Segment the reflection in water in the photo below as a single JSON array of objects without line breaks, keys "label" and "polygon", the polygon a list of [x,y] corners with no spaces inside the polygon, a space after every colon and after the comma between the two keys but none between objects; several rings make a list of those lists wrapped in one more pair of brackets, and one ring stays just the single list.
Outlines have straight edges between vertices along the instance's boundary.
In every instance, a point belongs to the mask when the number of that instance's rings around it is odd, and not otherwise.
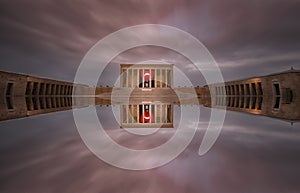
[{"label": "reflection in water", "polygon": [[[214,108],[221,108],[233,111],[244,112],[257,115],[264,115],[264,116],[295,121],[300,120],[300,108],[295,108],[295,104],[291,104],[290,99],[288,102],[283,100],[281,96],[276,96],[272,99],[268,98],[265,99],[262,95],[246,96],[242,95],[236,96],[217,95],[219,96],[214,97],[212,103],[214,104]],[[207,107],[212,107],[211,104]]]},{"label": "reflection in water", "polygon": [[173,105],[171,104],[160,104],[162,103],[157,104],[153,103],[155,104],[137,104],[121,105],[121,111],[120,109],[121,119],[121,127],[126,128],[141,128],[145,127],[154,128],[173,128]]},{"label": "reflection in water", "polygon": [[299,83],[300,79],[300,72],[296,70],[292,69],[290,70],[265,76],[246,79],[228,82],[221,84],[209,85],[212,97],[211,103],[205,106],[220,108],[225,108],[228,110],[251,113],[276,118],[290,120],[300,120],[300,109],[298,108],[300,105],[300,98],[298,97],[300,93],[300,87]]},{"label": "reflection in water", "polygon": [[[6,97],[6,103],[6,107],[0,109],[1,114],[0,121],[3,120],[22,118],[35,115],[48,113],[60,111],[64,111],[69,110],[73,108],[81,108],[89,106],[92,102],[92,98],[85,97],[75,98],[73,100],[71,96],[63,96],[49,97],[41,96],[43,97],[36,96],[32,97],[10,97]],[[9,104],[7,101],[9,99]]]},{"label": "reflection in water", "polygon": [[[164,166],[153,170],[136,172],[119,169],[102,162],[89,151],[83,143],[76,129],[71,110],[60,113],[52,113],[45,116],[35,116],[20,120],[1,122],[0,149],[0,168],[1,192],[28,192],[35,193],[46,192],[62,192],[66,193],[83,192],[91,193],[98,192],[149,192],[178,193],[187,192],[194,193],[201,192],[205,193],[216,192],[232,193],[247,192],[255,187],[254,192],[270,192],[274,193],[287,192],[299,192],[300,188],[299,182],[300,172],[299,162],[300,140],[300,132],[295,126],[293,127],[279,120],[268,121],[267,117],[258,117],[253,121],[254,116],[229,111],[221,134],[213,148],[204,157],[199,157],[197,153],[204,131],[207,126],[210,113],[210,108],[201,107],[201,113],[199,129],[192,142],[184,152],[178,156],[175,160]],[[112,108],[104,106],[96,106],[97,110],[101,115],[101,119],[106,127],[106,131],[117,143],[138,149],[154,146],[172,135],[173,130],[168,128],[162,128],[155,135],[145,136],[131,135],[119,128],[117,123],[113,123],[114,117],[110,112]],[[137,162],[146,162],[147,159],[138,159]],[[123,159],[118,154],[115,159]],[[179,108],[174,107],[174,112]],[[158,159],[154,157],[148,159]]]},{"label": "reflection in water", "polygon": [[[84,107],[91,105],[121,105],[122,127],[136,127],[141,126],[148,127],[153,126],[172,127],[172,104],[183,105],[203,105],[207,107],[218,108],[224,108],[230,110],[254,114],[295,121],[300,119],[300,97],[300,84],[300,72],[293,69],[283,72],[264,76],[229,82],[222,84],[215,84],[202,87],[189,88],[185,87],[177,88],[173,88],[173,65],[156,65],[144,64],[142,65],[122,65],[120,70],[122,78],[119,80],[122,87],[118,88],[105,87],[91,88],[83,85],[16,74],[4,72],[0,72],[2,94],[0,94],[0,120],[4,120],[24,117],[33,115]],[[122,96],[131,91],[129,104]],[[114,101],[112,102],[111,96],[113,91],[115,92]],[[163,106],[157,106],[157,102],[163,103]],[[192,94],[196,92],[197,98]],[[90,97],[82,97],[87,94]],[[147,103],[148,99],[153,102]],[[72,93],[74,97],[72,101]]]},{"label": "reflection in water", "polygon": [[[202,105],[213,108],[224,108],[230,110],[254,114],[295,121],[300,119],[300,97],[299,83],[300,81],[300,72],[293,69],[284,72],[258,77],[228,82],[221,84],[215,84],[202,87],[189,88],[185,87],[177,88],[173,88],[173,65],[168,64],[162,65],[142,64],[138,65],[120,64],[120,72],[121,74],[120,83],[123,87],[117,88],[104,87],[92,88],[83,85],[16,74],[4,72],[0,72],[2,94],[0,94],[0,120],[4,120],[24,117],[33,115],[84,107],[91,105],[121,105],[121,127],[157,127],[160,125],[163,127],[172,127],[172,120],[173,104],[182,105]],[[130,94],[129,104],[123,97],[126,92]],[[153,102],[147,103],[148,99]],[[158,106],[157,102],[163,104]],[[113,95],[114,100],[110,99]]]},{"label": "reflection in water", "polygon": [[[111,99],[111,88],[96,88],[96,97],[71,96],[72,85],[66,83],[21,76],[14,79],[15,75],[1,82],[5,83],[0,96],[0,120],[4,120],[28,117],[28,119],[0,122],[1,129],[0,142],[0,166],[0,192],[7,192],[70,192],[146,192],[170,192],[174,193],[191,192],[273,192],[299,192],[300,188],[298,181],[300,177],[299,157],[300,145],[300,132],[296,126],[292,126],[276,119],[283,119],[293,121],[299,120],[299,81],[290,82],[289,77],[293,77],[289,72],[281,75],[276,75],[226,83],[225,88],[215,84],[208,87],[184,88],[169,88],[160,82],[154,82],[147,77],[143,79],[149,83],[139,85],[146,87],[160,85],[164,88],[153,88],[146,98],[141,88],[134,89],[128,104],[122,97]],[[162,144],[172,136],[178,122],[178,105],[200,105],[201,113],[198,131],[189,147],[172,162],[165,166],[154,170],[138,172],[122,170],[108,165],[100,161],[86,148],[76,130],[71,111],[66,111],[73,108],[83,108],[94,104],[108,134],[118,143],[134,149],[147,149]],[[209,153],[202,157],[197,156],[197,152],[203,136],[203,132],[209,123],[210,108],[227,108],[228,112],[221,135]],[[122,129],[111,112],[111,105],[120,106],[120,123],[123,128],[130,127],[166,127],[149,136],[136,136]],[[161,77],[161,71],[157,71],[153,74],[144,71],[146,75],[155,78]],[[150,157],[146,159],[135,160],[142,163],[158,157]],[[191,98],[189,93],[196,91],[198,98]],[[128,73],[138,77],[138,72],[134,70]],[[250,114],[264,115],[275,119],[259,116],[254,117]],[[45,113],[50,113],[46,116],[32,116]],[[123,159],[120,155],[115,154],[116,159]],[[181,95],[181,102],[177,98],[176,94]],[[298,73],[292,80],[298,80]],[[49,112],[65,111],[61,113],[51,113]],[[236,113],[232,111],[249,113]],[[118,88],[120,93],[124,91]],[[20,77],[23,82],[19,83]]]},{"label": "reflection in water", "polygon": [[173,98],[172,103],[168,103],[165,97],[155,97],[155,100],[150,100],[144,101],[139,98],[132,97],[129,104],[122,98],[114,98],[113,104],[110,97],[105,98],[83,97],[60,96],[54,97],[5,97],[6,103],[5,109],[2,106],[0,113],[1,113],[0,120],[4,120],[22,118],[35,115],[68,110],[75,108],[83,108],[91,105],[100,106],[105,106],[116,105],[120,106],[120,110],[121,120],[120,118],[121,127],[125,128],[148,127],[173,127],[173,105],[201,105],[212,108],[220,108],[232,111],[244,112],[256,115],[263,115],[269,117],[294,121],[300,120],[300,108],[295,108],[295,104],[288,103],[283,101],[282,97],[274,97],[273,101],[268,98],[266,99],[262,96],[235,96],[217,95],[216,97],[210,98],[210,97],[194,99],[188,97],[180,101],[174,97]]}]

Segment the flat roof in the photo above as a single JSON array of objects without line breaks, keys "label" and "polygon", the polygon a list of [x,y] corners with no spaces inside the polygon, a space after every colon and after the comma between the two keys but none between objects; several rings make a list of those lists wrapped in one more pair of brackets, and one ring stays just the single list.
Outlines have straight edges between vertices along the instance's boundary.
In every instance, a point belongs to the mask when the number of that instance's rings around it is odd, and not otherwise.
[{"label": "flat roof", "polygon": [[121,67],[129,67],[133,66],[138,67],[169,67],[167,68],[173,67],[173,64],[120,64]]}]

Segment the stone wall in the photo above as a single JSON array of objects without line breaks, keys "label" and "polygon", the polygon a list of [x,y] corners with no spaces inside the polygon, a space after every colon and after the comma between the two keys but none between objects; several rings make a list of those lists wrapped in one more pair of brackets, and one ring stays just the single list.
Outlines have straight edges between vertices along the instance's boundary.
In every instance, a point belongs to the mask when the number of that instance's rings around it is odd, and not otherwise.
[{"label": "stone wall", "polygon": [[57,111],[61,111],[89,105],[93,102],[81,99],[73,100],[77,103],[73,103],[72,96],[79,97],[83,95],[90,95],[94,96],[94,89],[89,87],[85,85],[78,84],[74,84],[70,82],[53,80],[45,78],[42,78],[19,74],[7,72],[0,71],[0,120],[4,120],[8,119],[17,118],[39,114],[47,113]]},{"label": "stone wall", "polygon": [[255,114],[259,114],[267,116],[285,119],[294,120],[300,119],[300,112],[299,108],[300,104],[300,72],[296,70],[291,70],[283,72],[260,77],[255,77],[236,81],[226,82],[222,84],[214,84],[208,86],[212,98],[210,107],[225,108],[229,110],[233,110]]}]

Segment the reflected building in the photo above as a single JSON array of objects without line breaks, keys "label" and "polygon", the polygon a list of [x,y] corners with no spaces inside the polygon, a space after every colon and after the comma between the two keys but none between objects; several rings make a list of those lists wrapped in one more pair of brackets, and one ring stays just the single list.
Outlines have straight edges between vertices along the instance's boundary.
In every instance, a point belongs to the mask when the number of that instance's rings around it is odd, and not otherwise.
[{"label": "reflected building", "polygon": [[292,68],[291,70],[259,77],[255,77],[246,79],[228,82],[224,84],[217,84],[206,86],[211,91],[211,102],[210,107],[223,108],[230,110],[262,115],[277,118],[292,120],[300,120],[300,98],[297,96],[300,96],[300,71]]},{"label": "reflected building", "polygon": [[18,118],[40,114],[48,113],[58,111],[62,111],[72,109],[72,107],[80,107],[87,106],[87,99],[79,99],[72,100],[72,94],[76,93],[75,94],[79,96],[93,94],[93,89],[87,86],[79,84],[74,84],[69,82],[53,80],[45,78],[34,77],[32,76],[13,73],[5,72],[0,72],[0,120],[4,120]]},{"label": "reflected building", "polygon": [[[162,95],[172,97],[175,93],[170,89],[173,88],[173,64],[120,64],[120,84],[122,88],[131,88],[135,89],[130,95],[130,104],[120,104],[120,120],[122,128],[173,128],[173,104],[163,103],[157,98]],[[148,98],[154,98],[158,99],[161,103],[141,103],[135,104],[137,101],[134,99],[139,97]],[[143,91],[151,89],[151,93],[147,92],[145,94]],[[121,92],[118,96],[122,96]]]},{"label": "reflected building", "polygon": [[173,106],[172,104],[160,103],[157,104],[153,103],[149,104],[145,104],[141,103],[141,104],[120,105],[120,117],[121,127],[124,128],[173,128]]},{"label": "reflected building", "polygon": [[139,65],[120,64],[121,75],[120,82],[121,87],[102,87],[92,88],[84,85],[12,73],[4,72],[0,72],[0,120],[6,120],[47,113],[85,107],[92,105],[116,105],[120,106],[120,126],[124,128],[160,127],[173,128],[173,105],[201,105],[212,108],[218,108],[265,116],[292,121],[300,120],[300,71],[293,69],[279,73],[239,80],[216,84],[209,85],[202,87],[173,87],[173,65],[164,64],[160,65],[143,64]]}]

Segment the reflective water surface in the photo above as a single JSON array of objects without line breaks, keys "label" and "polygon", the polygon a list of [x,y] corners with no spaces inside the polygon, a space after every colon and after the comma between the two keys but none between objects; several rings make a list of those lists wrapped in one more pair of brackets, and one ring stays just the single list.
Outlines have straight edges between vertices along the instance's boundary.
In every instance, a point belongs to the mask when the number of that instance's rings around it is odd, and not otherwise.
[{"label": "reflective water surface", "polygon": [[[38,115],[30,117],[0,122],[0,150],[1,154],[0,161],[0,192],[7,192],[127,192],[179,192],[275,192],[299,192],[300,188],[299,180],[300,174],[300,136],[299,125],[297,121],[293,123],[287,120],[277,119],[232,111],[228,111],[222,132],[216,143],[210,151],[203,156],[198,156],[198,150],[210,116],[210,108],[201,106],[201,114],[197,132],[188,148],[169,164],[158,168],[144,171],[132,171],[119,169],[105,163],[92,154],[81,140],[73,120],[72,110]],[[149,124],[162,121],[172,123],[174,127],[161,128],[151,135],[143,136],[132,134],[121,128],[112,111],[112,105],[98,105],[96,108],[99,118],[110,137],[120,144],[135,149],[145,149],[152,148],[165,142],[174,134],[178,123],[180,106],[176,105],[169,105],[173,112],[168,115],[168,104],[163,112],[163,106],[146,106],[149,104],[133,104],[137,106],[120,106],[120,116],[127,123]],[[122,108],[131,111],[125,111],[130,118],[125,120],[122,114]],[[136,160],[141,163],[148,160]],[[160,113],[164,112],[167,114],[158,114],[158,107]],[[123,159],[117,155],[115,159]]]}]

